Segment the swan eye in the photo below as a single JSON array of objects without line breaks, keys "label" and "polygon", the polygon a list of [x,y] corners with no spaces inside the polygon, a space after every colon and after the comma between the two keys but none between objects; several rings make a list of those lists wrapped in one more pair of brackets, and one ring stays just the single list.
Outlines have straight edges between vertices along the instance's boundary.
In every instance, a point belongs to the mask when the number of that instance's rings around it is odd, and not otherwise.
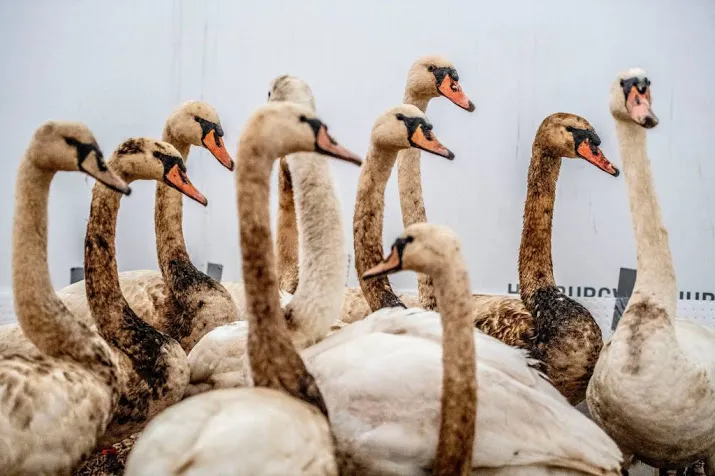
[{"label": "swan eye", "polygon": [[626,80],[622,79],[620,81],[620,86],[623,87],[625,83],[625,81]]},{"label": "swan eye", "polygon": [[429,72],[433,72],[435,70],[435,66],[431,65],[429,65],[427,69],[428,69]]},{"label": "swan eye", "polygon": [[267,98],[270,99],[271,95],[271,91],[269,91],[267,95]]},{"label": "swan eye", "polygon": [[397,119],[401,121],[405,119],[405,116],[401,113],[397,113],[396,116]]},{"label": "swan eye", "polygon": [[154,157],[159,159],[161,158],[161,154],[157,151],[154,151],[153,154]]}]

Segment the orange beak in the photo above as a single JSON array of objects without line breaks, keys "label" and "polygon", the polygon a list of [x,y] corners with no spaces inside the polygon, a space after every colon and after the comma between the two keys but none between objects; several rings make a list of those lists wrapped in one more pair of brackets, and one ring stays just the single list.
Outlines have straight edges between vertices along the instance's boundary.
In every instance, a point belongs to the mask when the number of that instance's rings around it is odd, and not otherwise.
[{"label": "orange beak", "polygon": [[185,171],[180,168],[178,164],[176,164],[164,174],[164,179],[167,184],[189,197],[203,205],[206,206],[208,202],[205,196],[200,192],[195,187],[190,181]]},{"label": "orange beak", "polygon": [[450,160],[454,159],[455,155],[451,151],[441,144],[434,134],[430,133],[430,138],[428,139],[425,135],[421,125],[416,128],[410,139],[413,146],[446,158]]},{"label": "orange beak", "polygon": [[393,273],[397,271],[401,270],[402,266],[400,256],[397,247],[393,246],[391,249],[391,253],[381,262],[364,273],[361,279],[369,279]]},{"label": "orange beak", "polygon": [[323,124],[321,124],[316,135],[316,146],[318,151],[335,158],[343,160],[360,166],[362,163],[362,159],[357,155],[338,144],[327,132],[327,127]]},{"label": "orange beak", "polygon": [[592,146],[589,140],[587,139],[580,143],[576,151],[578,156],[586,160],[605,172],[615,177],[619,176],[620,172],[617,168],[606,159],[599,147]]},{"label": "orange beak", "polygon": [[660,122],[653,112],[650,105],[650,90],[648,87],[642,94],[634,84],[628,94],[626,102],[626,108],[631,118],[638,124],[646,128],[653,128]]},{"label": "orange beak", "polygon": [[234,162],[229,154],[221,137],[217,135],[215,129],[211,129],[204,137],[202,140],[203,144],[221,164],[229,170],[233,171],[235,166]]},{"label": "orange beak", "polygon": [[460,107],[470,112],[475,111],[475,106],[462,89],[458,82],[453,79],[448,73],[442,81],[438,88],[438,92]]}]

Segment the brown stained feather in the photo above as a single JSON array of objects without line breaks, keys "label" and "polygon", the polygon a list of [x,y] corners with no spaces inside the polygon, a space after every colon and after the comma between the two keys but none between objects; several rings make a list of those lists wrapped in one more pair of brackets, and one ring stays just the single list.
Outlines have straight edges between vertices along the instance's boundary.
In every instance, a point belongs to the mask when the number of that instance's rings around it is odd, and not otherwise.
[{"label": "brown stained feather", "polygon": [[672,326],[670,319],[667,312],[662,306],[652,302],[649,298],[644,298],[635,294],[631,298],[634,303],[627,308],[627,314],[636,317],[622,320],[619,326],[628,342],[628,360],[624,368],[624,372],[633,375],[639,374],[640,369],[641,355],[647,338],[653,335],[656,330],[666,329]]},{"label": "brown stained feather", "polygon": [[[85,280],[88,302],[101,334],[113,348],[118,358],[122,385],[118,404],[105,434],[100,441],[101,445],[111,444],[141,429],[149,419],[168,406],[180,400],[188,383],[189,374],[185,354],[178,342],[155,329],[138,317],[125,300],[120,287],[116,260],[115,239],[117,218],[121,196],[100,184],[94,186],[85,244]],[[116,162],[111,162],[109,167],[118,168]]]},{"label": "brown stained feather", "polygon": [[534,318],[526,309],[521,301],[517,299],[505,299],[500,296],[481,295],[477,294],[472,296],[474,307],[472,314],[475,327],[484,333],[500,340],[506,344],[524,349],[533,349],[536,340]]},{"label": "brown stained feather", "polygon": [[280,159],[280,165],[278,177],[278,189],[279,196],[277,226],[277,263],[280,289],[290,294],[295,294],[299,280],[298,237],[297,221],[292,180],[286,157]]},{"label": "brown stained feather", "polygon": [[129,437],[108,447],[95,450],[74,474],[74,476],[119,476],[123,475],[127,459],[137,439],[141,433],[137,432]]},{"label": "brown stained feather", "polygon": [[[157,183],[154,215],[158,262],[165,282],[162,304],[155,309],[156,319],[151,324],[180,343],[187,354],[203,336],[216,327],[236,321],[238,317],[235,305],[228,291],[219,283],[193,265],[187,250],[183,234],[183,194],[163,183]],[[162,139],[175,146],[186,162],[191,146],[174,137],[166,127]]]},{"label": "brown stained feather", "polygon": [[[383,151],[371,146],[361,170],[355,204],[353,220],[353,228],[355,264],[358,277],[362,276],[366,271],[382,261],[382,240],[385,200],[384,196],[385,190],[391,171],[396,159],[397,151]],[[386,307],[406,307],[393,291],[389,280],[385,275],[368,280],[358,279],[363,295],[373,312]]]}]

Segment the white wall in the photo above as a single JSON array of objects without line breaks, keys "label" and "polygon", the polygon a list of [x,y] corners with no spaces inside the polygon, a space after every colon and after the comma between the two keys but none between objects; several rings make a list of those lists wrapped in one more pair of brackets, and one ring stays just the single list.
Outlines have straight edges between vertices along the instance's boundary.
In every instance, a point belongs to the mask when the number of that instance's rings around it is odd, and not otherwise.
[{"label": "white wall", "polygon": [[[654,176],[682,290],[715,293],[715,166],[709,141],[715,130],[715,56],[715,3],[706,0],[683,2],[674,0],[575,2],[571,0],[478,2],[434,0],[333,2],[327,0],[281,1],[90,1],[54,2],[0,2],[0,138],[6,158],[0,165],[0,286],[8,286],[13,181],[17,163],[35,128],[47,118],[83,120],[92,128],[107,156],[122,139],[135,135],[159,136],[168,113],[183,100],[198,98],[214,104],[221,116],[230,150],[234,151],[240,128],[254,108],[265,102],[268,85],[274,76],[288,72],[308,79],[316,94],[319,113],[339,141],[359,153],[366,153],[371,125],[378,114],[401,101],[407,68],[416,57],[439,52],[456,63],[463,86],[478,107],[471,115],[442,99],[434,100],[428,112],[439,138],[457,154],[454,163],[423,154],[424,191],[429,220],[453,226],[461,234],[475,290],[504,293],[516,279],[516,264],[531,142],[541,119],[555,111],[582,114],[597,128],[605,155],[620,166],[614,128],[606,101],[615,74],[634,65],[646,68],[653,83],[654,108],[662,123],[648,135]],[[558,282],[567,286],[616,287],[619,267],[635,267],[635,249],[623,175],[615,180],[583,161],[564,161],[559,182],[554,224],[554,264]],[[205,153],[193,148],[189,169],[193,181],[209,198],[209,208],[185,201],[185,228],[191,256],[203,268],[207,260],[224,263],[224,279],[239,279],[240,271],[233,177]],[[60,288],[69,282],[69,267],[80,265],[91,182],[78,174],[58,176],[52,192],[50,254],[54,284]],[[154,185],[137,182],[134,195],[123,201],[118,238],[120,269],[156,268],[152,212]],[[351,235],[351,218],[359,169],[338,162],[332,166],[340,189],[347,237]],[[401,229],[395,176],[387,190],[385,245],[389,245]],[[392,280],[397,288],[414,288],[414,276],[401,275]]]}]

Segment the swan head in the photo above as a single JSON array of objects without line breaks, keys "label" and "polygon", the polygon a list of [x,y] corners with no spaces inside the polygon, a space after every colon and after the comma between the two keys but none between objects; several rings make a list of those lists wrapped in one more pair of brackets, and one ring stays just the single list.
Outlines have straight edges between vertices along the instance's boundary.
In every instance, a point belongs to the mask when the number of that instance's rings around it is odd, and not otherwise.
[{"label": "swan head", "polygon": [[277,77],[272,82],[268,94],[268,101],[282,101],[293,102],[302,105],[315,112],[315,101],[314,96],[310,87],[306,82],[299,78],[291,75],[286,74]]},{"label": "swan head", "polygon": [[658,125],[659,120],[652,110],[652,99],[649,79],[645,70],[638,68],[632,68],[627,71],[620,73],[612,85],[610,96],[610,107],[611,113],[616,120],[625,121],[631,121],[647,129],[653,128]]},{"label": "swan head", "polygon": [[445,58],[435,55],[429,55],[417,59],[409,69],[407,79],[407,91],[410,96],[427,100],[441,96],[445,97],[458,106],[470,112],[475,111],[475,106],[463,91],[459,82],[459,78],[455,66]]},{"label": "swan head", "polygon": [[108,168],[104,160],[102,151],[92,133],[86,125],[77,122],[49,121],[41,125],[36,131],[27,152],[28,159],[38,168],[53,171],[81,171],[91,176],[106,186],[121,193],[129,195],[131,191],[127,183]]},{"label": "swan head", "polygon": [[557,159],[563,158],[583,159],[605,172],[616,177],[621,173],[604,155],[600,148],[601,140],[592,125],[583,117],[567,113],[554,113],[543,120],[536,134],[534,145],[547,155]]},{"label": "swan head", "polygon": [[217,112],[212,106],[202,101],[187,101],[178,107],[167,120],[165,127],[165,133],[183,143],[206,148],[226,169],[233,170],[235,166],[234,162],[227,150],[223,140],[224,132]]},{"label": "swan head", "polygon": [[426,223],[419,223],[408,226],[405,230],[394,242],[388,255],[380,263],[363,274],[362,279],[368,279],[395,273],[401,270],[410,270],[432,276],[438,275],[442,271],[453,265],[455,257],[461,253],[461,245],[458,235],[450,228],[445,226]]},{"label": "swan head", "polygon": [[110,169],[129,182],[136,180],[154,180],[164,183],[205,206],[207,205],[207,200],[189,180],[183,158],[176,148],[169,143],[148,138],[141,137],[127,139],[118,146],[107,163]]},{"label": "swan head", "polygon": [[276,102],[268,103],[258,108],[247,121],[239,140],[239,154],[258,155],[271,158],[271,160],[298,152],[315,152],[359,165],[363,162],[361,158],[343,147],[329,135],[327,126],[307,107],[291,102]]},{"label": "swan head", "polygon": [[372,129],[371,140],[377,147],[395,150],[405,149],[414,147],[451,160],[455,157],[449,149],[443,146],[432,131],[433,127],[423,112],[417,106],[404,104],[391,108],[377,118]]}]

